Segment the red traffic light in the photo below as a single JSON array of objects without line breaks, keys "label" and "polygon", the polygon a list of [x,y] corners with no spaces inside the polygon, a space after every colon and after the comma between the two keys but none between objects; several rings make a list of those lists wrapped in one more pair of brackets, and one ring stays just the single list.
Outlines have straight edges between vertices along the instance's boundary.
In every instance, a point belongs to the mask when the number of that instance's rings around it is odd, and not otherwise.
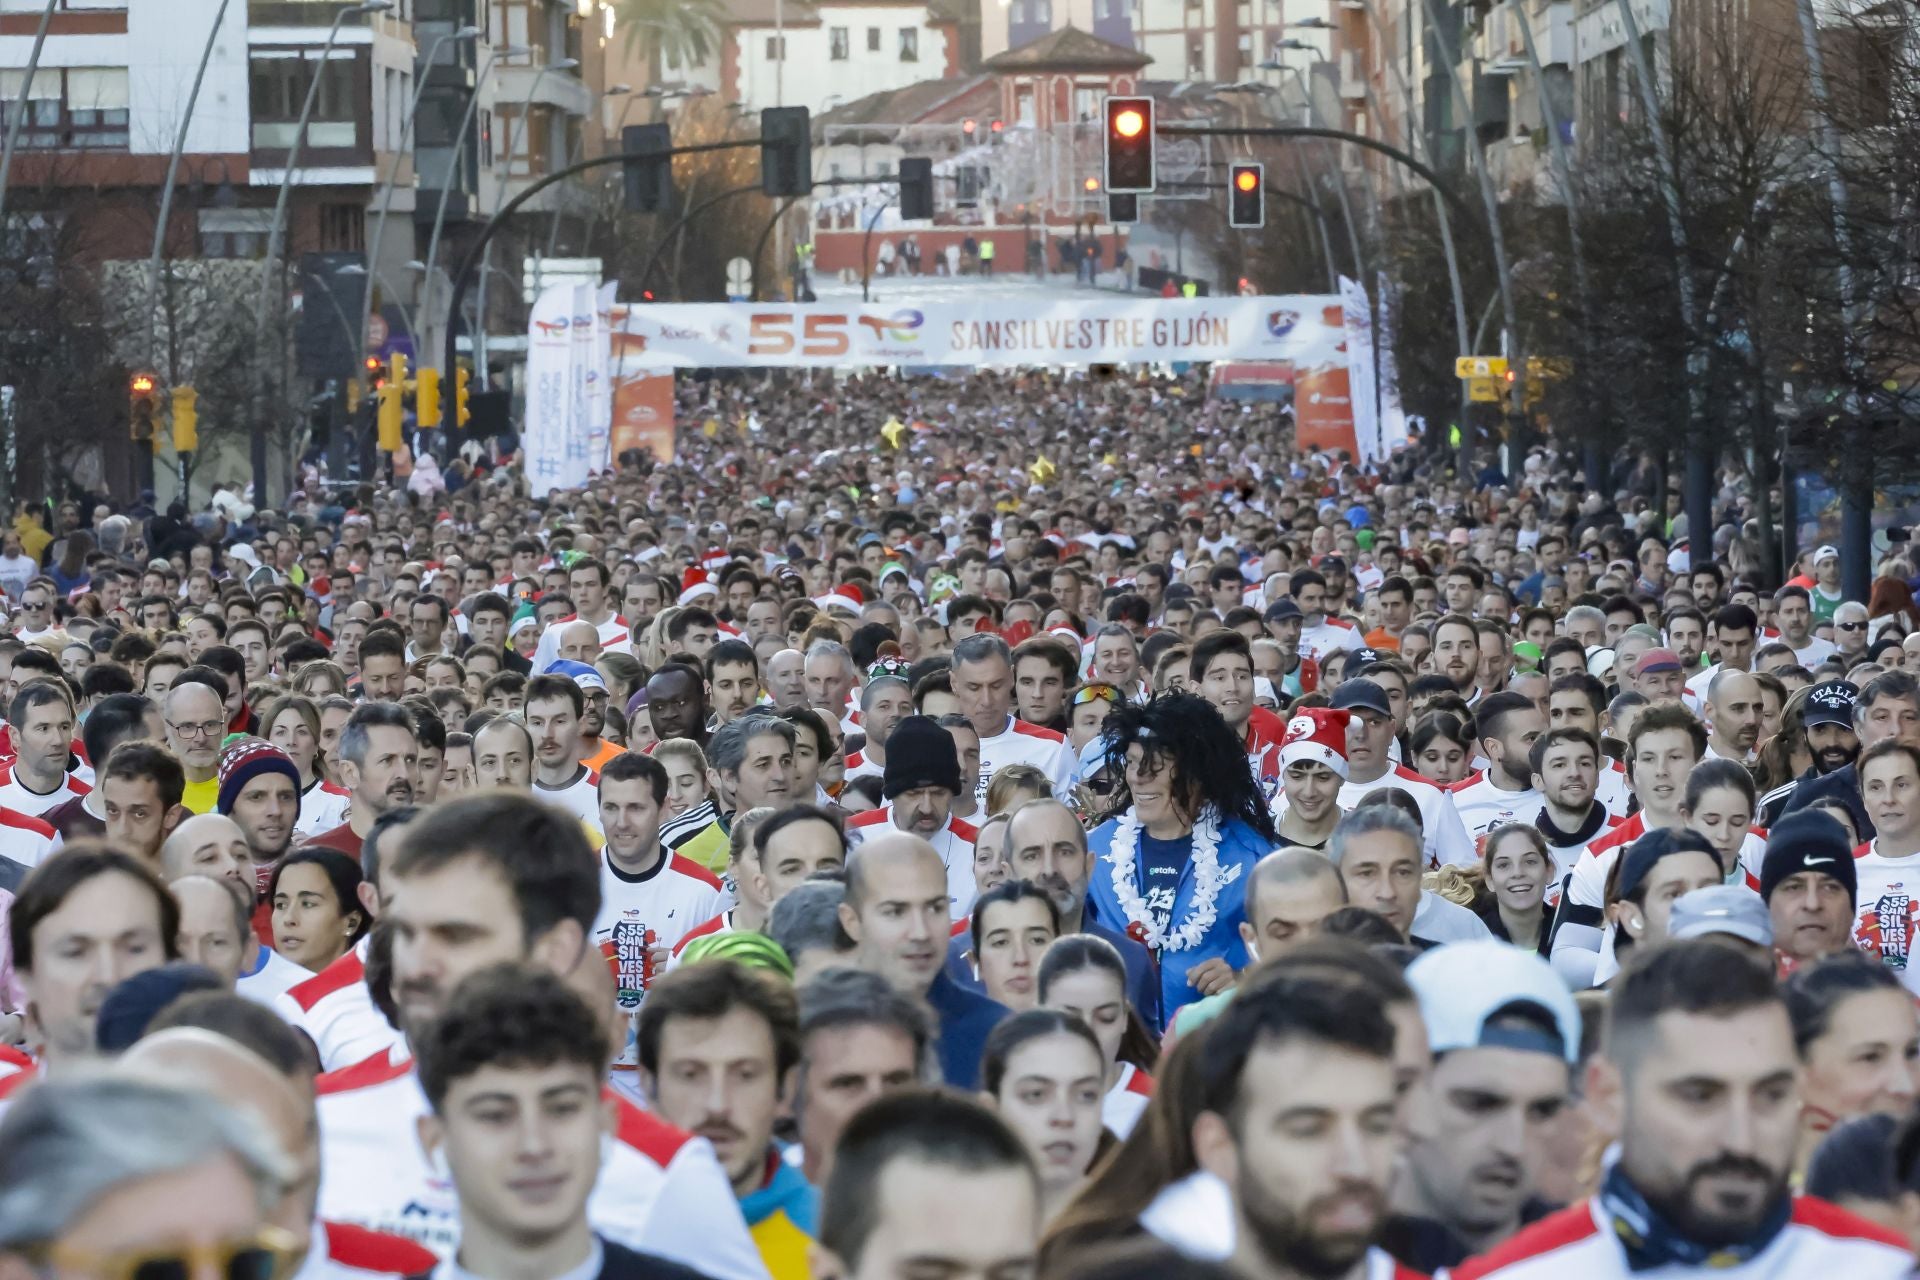
[{"label": "red traffic light", "polygon": [[969,118],[962,121],[962,129],[964,134],[970,137],[976,132],[977,125],[974,119]]},{"label": "red traffic light", "polygon": [[1144,130],[1146,123],[1142,112],[1134,108],[1124,108],[1116,113],[1113,119],[1114,131],[1121,137],[1130,139],[1138,137]]},{"label": "red traffic light", "polygon": [[1243,192],[1252,192],[1257,188],[1259,181],[1258,175],[1250,169],[1244,169],[1236,173],[1234,180],[1236,188]]},{"label": "red traffic light", "polygon": [[996,135],[1004,131],[1004,121],[995,118],[990,125],[990,131]]}]

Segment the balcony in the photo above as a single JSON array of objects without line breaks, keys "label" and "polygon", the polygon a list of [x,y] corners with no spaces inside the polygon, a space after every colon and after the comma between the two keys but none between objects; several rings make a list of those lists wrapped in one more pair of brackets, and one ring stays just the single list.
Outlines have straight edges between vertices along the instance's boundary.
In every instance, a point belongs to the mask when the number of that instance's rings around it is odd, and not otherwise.
[{"label": "balcony", "polygon": [[1487,75],[1512,75],[1525,71],[1530,65],[1524,23],[1531,28],[1536,53],[1543,67],[1571,65],[1574,49],[1572,3],[1568,0],[1505,0],[1491,9],[1475,44]]},{"label": "balcony", "polygon": [[265,174],[285,168],[309,89],[319,75],[319,90],[301,147],[300,170],[355,169],[372,165],[371,89],[372,83],[367,46],[334,49],[322,60],[321,51],[310,47],[256,47],[250,51],[251,166]]}]

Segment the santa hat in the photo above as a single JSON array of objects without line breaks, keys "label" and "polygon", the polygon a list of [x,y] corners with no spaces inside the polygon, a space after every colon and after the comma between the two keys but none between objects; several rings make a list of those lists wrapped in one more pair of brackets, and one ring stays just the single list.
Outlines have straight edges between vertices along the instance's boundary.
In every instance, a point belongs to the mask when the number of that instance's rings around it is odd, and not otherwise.
[{"label": "santa hat", "polygon": [[1301,760],[1323,765],[1344,779],[1349,775],[1346,749],[1350,712],[1338,709],[1309,707],[1300,709],[1287,722],[1279,758],[1281,769]]},{"label": "santa hat", "polygon": [[696,567],[688,567],[683,574],[683,588],[678,598],[678,604],[682,606],[690,605],[703,596],[709,595],[717,598],[718,589],[709,572]]},{"label": "santa hat", "polygon": [[711,546],[702,559],[702,567],[708,570],[716,571],[725,567],[731,562],[731,556],[725,549]]}]

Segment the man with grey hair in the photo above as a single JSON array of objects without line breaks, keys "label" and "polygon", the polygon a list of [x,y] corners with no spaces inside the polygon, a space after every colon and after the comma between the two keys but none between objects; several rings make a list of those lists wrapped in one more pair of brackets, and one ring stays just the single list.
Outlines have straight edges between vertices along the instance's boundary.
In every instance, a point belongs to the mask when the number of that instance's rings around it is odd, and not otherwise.
[{"label": "man with grey hair", "polygon": [[807,687],[805,677],[805,658],[798,649],[782,648],[766,660],[764,671],[766,689],[775,709],[784,711],[808,705]]},{"label": "man with grey hair", "polygon": [[[0,1255],[17,1275],[113,1276],[116,1261],[150,1254],[155,1263],[174,1258],[182,1275],[207,1275],[206,1264],[185,1259],[217,1252],[238,1255],[220,1274],[289,1274],[296,1242],[266,1225],[292,1174],[287,1158],[258,1132],[258,1126],[207,1094],[118,1076],[43,1081],[21,1094],[0,1125]],[[242,1256],[259,1258],[259,1265],[237,1266]]]},{"label": "man with grey hair", "polygon": [[866,776],[883,776],[886,762],[885,745],[894,728],[914,711],[911,689],[903,678],[882,674],[870,680],[861,691],[861,726],[867,739],[861,748],[847,755],[845,761],[845,777],[847,781]]},{"label": "man with grey hair", "polygon": [[1420,825],[1390,790],[1377,791],[1341,818],[1329,840],[1327,857],[1338,871],[1349,903],[1379,913],[1414,945],[1424,947],[1491,936],[1477,916],[1422,887],[1424,839]]},{"label": "man with grey hair", "polygon": [[993,773],[1010,764],[1023,763],[1037,766],[1051,780],[1056,798],[1065,800],[1072,789],[1077,761],[1063,734],[1018,719],[1012,714],[1013,674],[1011,651],[1003,639],[991,633],[975,633],[954,646],[950,676],[952,693],[980,738],[980,767],[975,789],[976,799],[983,802]]},{"label": "man with grey hair", "polygon": [[708,745],[708,761],[718,777],[727,815],[731,816],[764,806],[778,808],[790,803],[797,732],[791,724],[760,709],[720,727]]},{"label": "man with grey hair", "polygon": [[419,745],[413,717],[398,703],[375,701],[357,707],[342,731],[338,752],[342,782],[351,794],[348,821],[314,836],[306,843],[332,848],[358,860],[365,837],[377,819],[389,810],[413,804],[418,783]]},{"label": "man with grey hair", "polygon": [[794,966],[794,983],[803,989],[810,980],[845,963],[846,938],[839,922],[839,906],[845,895],[844,880],[824,876],[801,883],[773,904],[765,931],[786,952]]},{"label": "man with grey hair", "polygon": [[858,683],[858,670],[849,650],[837,641],[820,640],[813,643],[806,651],[803,673],[808,704],[840,723],[843,735],[859,731],[859,725],[853,721],[850,703],[851,694]]},{"label": "man with grey hair", "polygon": [[1131,700],[1139,700],[1142,694],[1138,642],[1132,632],[1125,625],[1116,622],[1104,625],[1095,632],[1091,676],[1094,681],[1112,684]]},{"label": "man with grey hair", "polygon": [[1565,616],[1564,634],[1577,640],[1589,651],[1604,645],[1606,616],[1597,606],[1581,605],[1569,610]]},{"label": "man with grey hair", "polygon": [[1869,635],[1867,606],[1856,600],[1848,600],[1837,606],[1833,615],[1833,639],[1842,660],[1849,664],[1857,663],[1865,656]]},{"label": "man with grey hair", "polygon": [[941,1076],[934,1050],[933,1014],[922,999],[899,991],[876,973],[836,967],[798,984],[801,1056],[793,1090],[804,1170],[810,1183],[823,1186],[838,1137],[852,1115],[881,1094],[920,1085],[937,1084]]}]

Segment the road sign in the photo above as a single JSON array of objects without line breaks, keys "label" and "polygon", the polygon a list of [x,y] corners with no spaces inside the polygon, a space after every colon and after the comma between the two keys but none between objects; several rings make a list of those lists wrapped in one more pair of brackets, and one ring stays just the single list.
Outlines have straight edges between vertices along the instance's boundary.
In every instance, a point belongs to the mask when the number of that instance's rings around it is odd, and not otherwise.
[{"label": "road sign", "polygon": [[752,286],[752,265],[745,257],[733,257],[727,264],[726,272],[727,280],[727,291],[730,301],[745,301],[750,297]]},{"label": "road sign", "polygon": [[1504,377],[1508,369],[1508,361],[1503,357],[1457,357],[1456,362],[1456,377],[1461,379],[1494,378]]},{"label": "road sign", "polygon": [[384,317],[376,312],[368,317],[367,342],[369,351],[378,351],[384,347],[390,335],[389,326]]},{"label": "road sign", "polygon": [[1468,385],[1468,397],[1470,402],[1489,403],[1497,403],[1499,399],[1499,383],[1493,377],[1469,377],[1467,381]]}]

